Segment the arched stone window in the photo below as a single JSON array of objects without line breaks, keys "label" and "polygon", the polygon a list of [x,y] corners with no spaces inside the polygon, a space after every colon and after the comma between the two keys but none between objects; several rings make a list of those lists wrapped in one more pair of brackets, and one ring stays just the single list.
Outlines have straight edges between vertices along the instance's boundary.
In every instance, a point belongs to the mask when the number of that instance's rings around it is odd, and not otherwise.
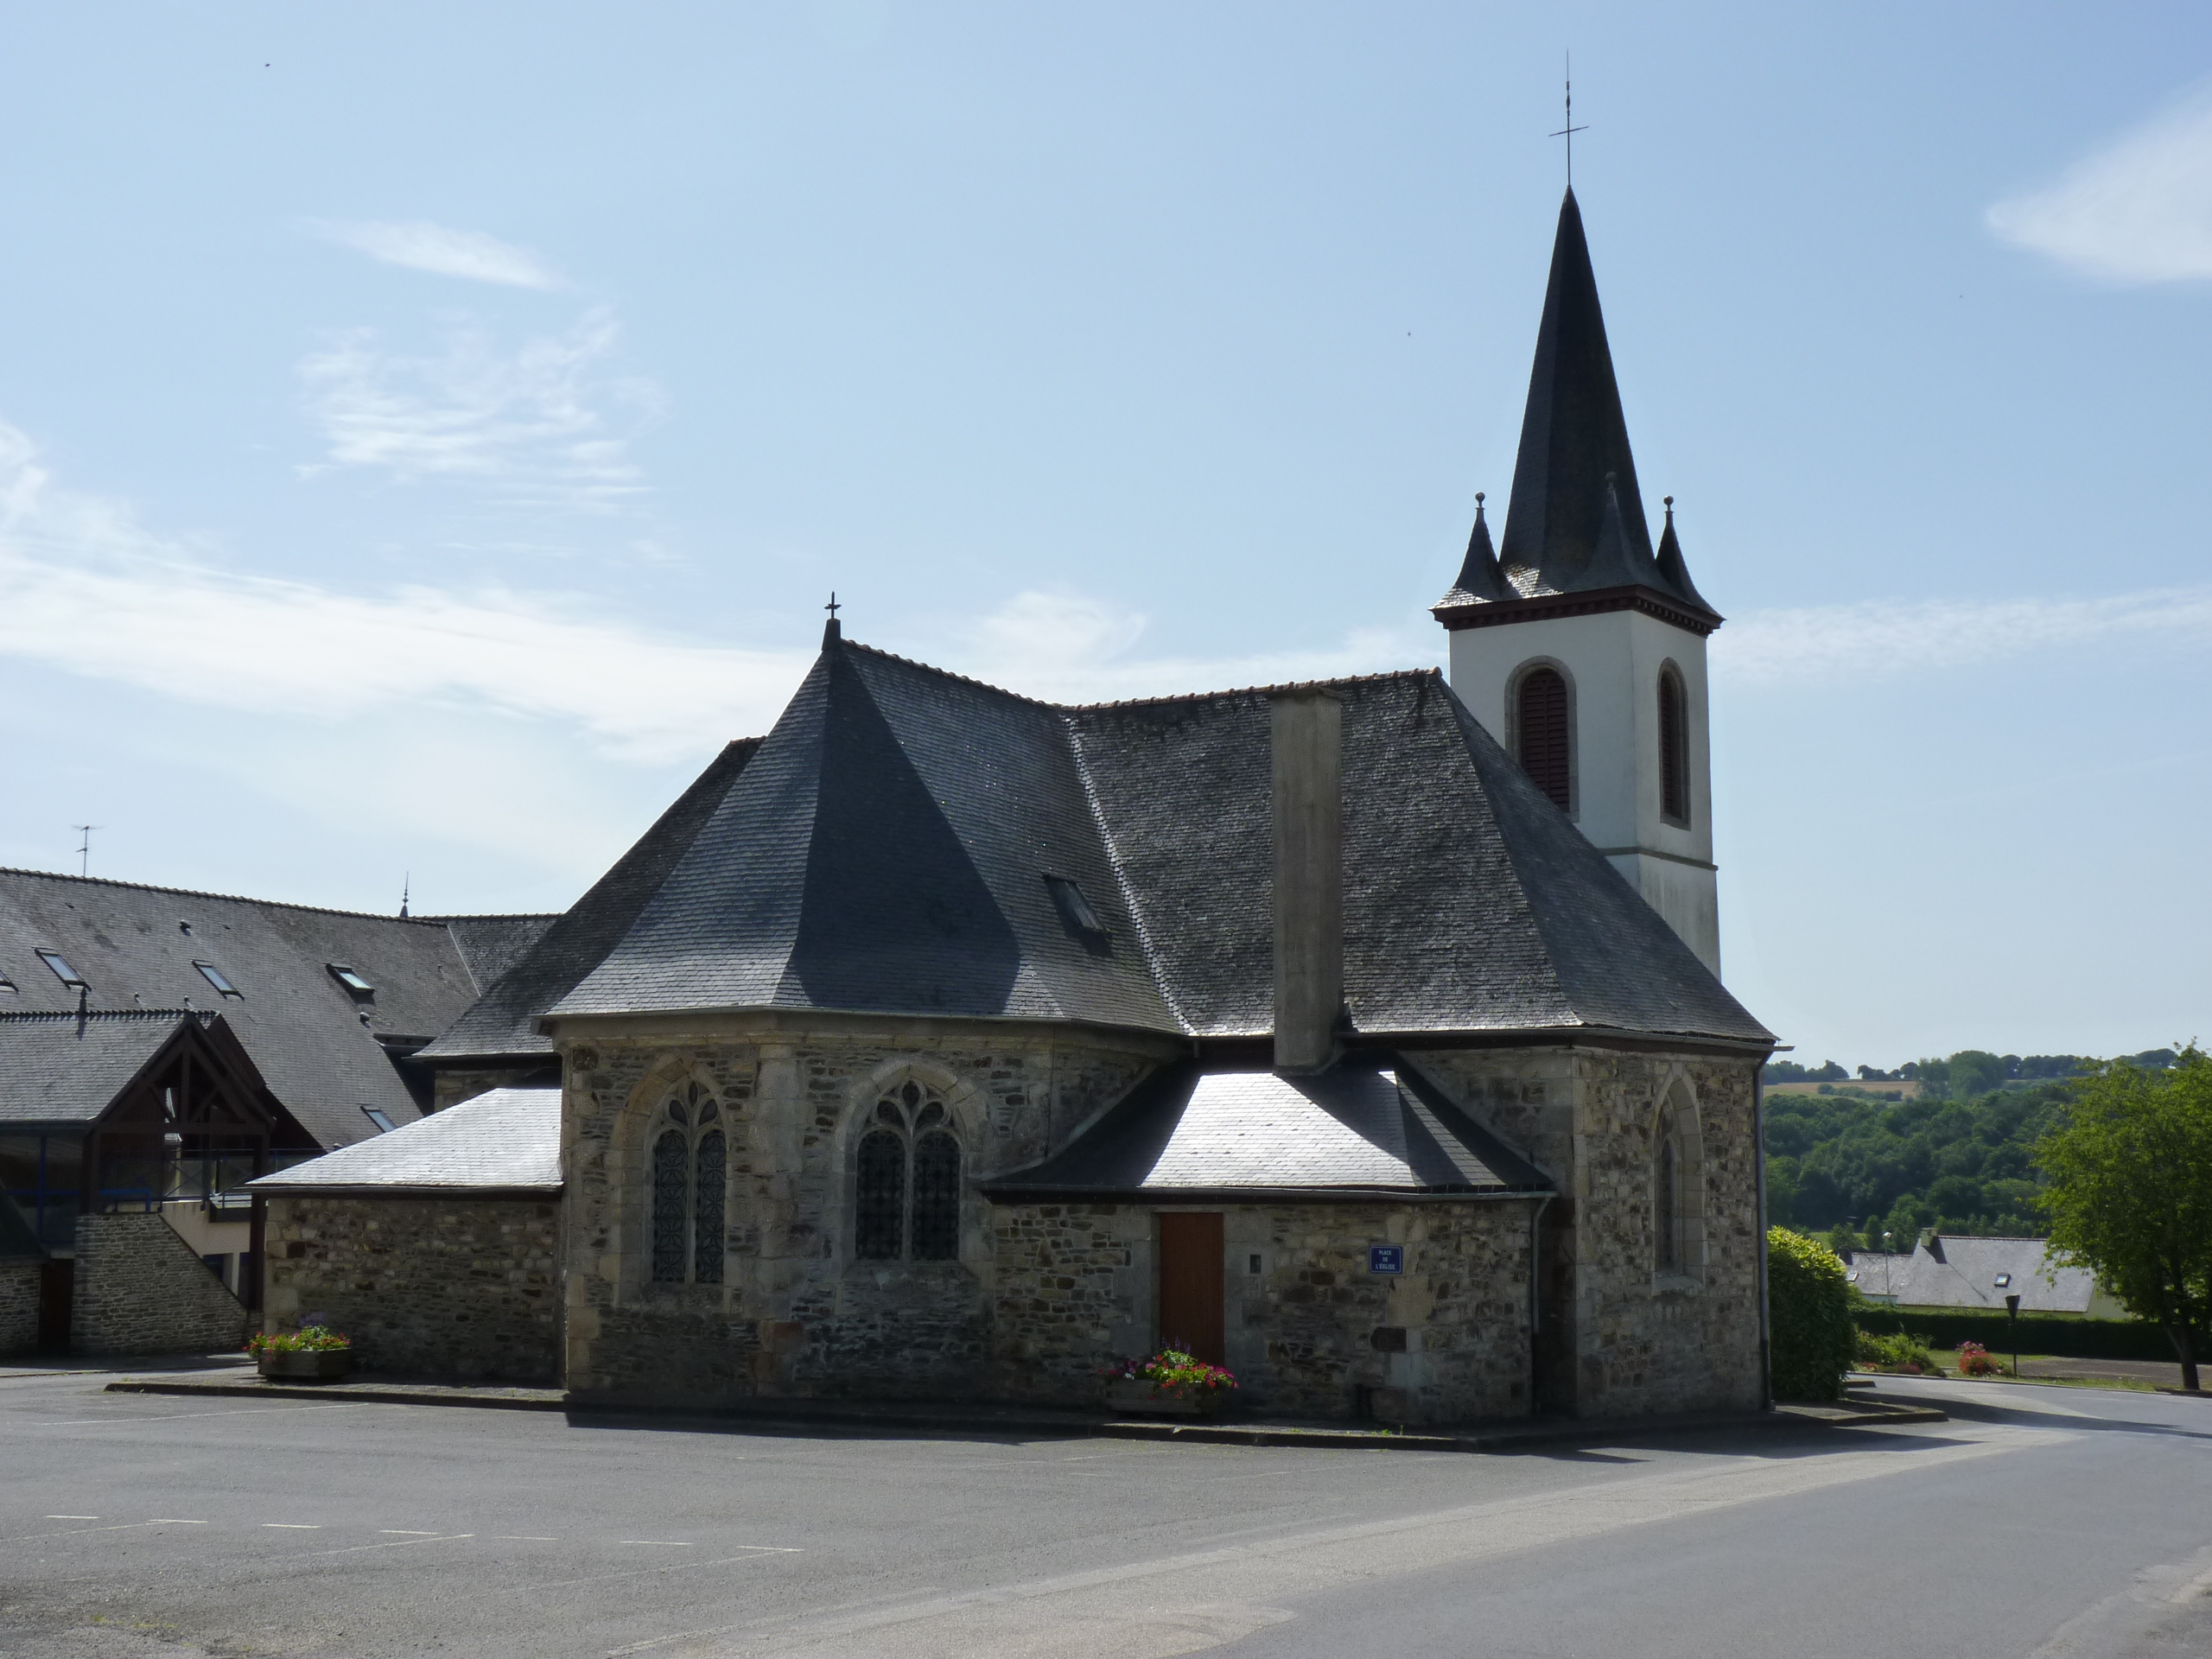
[{"label": "arched stone window", "polygon": [[649,1137],[652,1281],[658,1283],[719,1284],[722,1281],[725,1228],[727,1138],[720,1107],[709,1090],[695,1082],[673,1091],[663,1103]]},{"label": "arched stone window", "polygon": [[1701,1135],[1696,1103],[1686,1083],[1677,1080],[1669,1090],[1653,1121],[1651,1158],[1652,1257],[1655,1277],[1679,1284],[1703,1278],[1705,1245]]},{"label": "arched stone window", "polygon": [[1657,685],[1662,816],[1669,823],[1688,828],[1690,815],[1689,743],[1686,693],[1681,675],[1672,661],[1662,665]]},{"label": "arched stone window", "polygon": [[1533,782],[1560,810],[1572,814],[1574,809],[1572,690],[1566,676],[1557,665],[1539,662],[1522,668],[1513,682],[1511,721],[1515,756]]},{"label": "arched stone window", "polygon": [[944,1100],[938,1092],[911,1078],[889,1089],[876,1103],[856,1152],[855,1255],[863,1260],[948,1261],[958,1258],[962,1200],[962,1151]]}]

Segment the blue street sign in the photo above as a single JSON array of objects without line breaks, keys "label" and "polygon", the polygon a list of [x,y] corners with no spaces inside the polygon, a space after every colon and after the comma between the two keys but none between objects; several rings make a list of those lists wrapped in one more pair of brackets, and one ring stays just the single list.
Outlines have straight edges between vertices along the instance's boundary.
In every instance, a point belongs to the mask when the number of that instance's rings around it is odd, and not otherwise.
[{"label": "blue street sign", "polygon": [[1403,1271],[1403,1245],[1376,1245],[1370,1248],[1370,1273],[1379,1274],[1401,1274]]}]

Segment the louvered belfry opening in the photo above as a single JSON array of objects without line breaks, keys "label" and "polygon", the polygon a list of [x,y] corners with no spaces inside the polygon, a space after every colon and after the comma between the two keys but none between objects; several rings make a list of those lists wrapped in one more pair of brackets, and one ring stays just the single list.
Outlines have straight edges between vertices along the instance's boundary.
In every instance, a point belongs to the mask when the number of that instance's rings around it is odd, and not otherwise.
[{"label": "louvered belfry opening", "polygon": [[1564,677],[1554,668],[1538,667],[1524,674],[1518,686],[1516,729],[1519,763],[1537,787],[1563,811],[1572,811],[1569,700]]},{"label": "louvered belfry opening", "polygon": [[1662,670],[1658,685],[1660,748],[1662,817],[1676,825],[1688,824],[1688,772],[1685,696],[1681,680],[1671,665]]}]

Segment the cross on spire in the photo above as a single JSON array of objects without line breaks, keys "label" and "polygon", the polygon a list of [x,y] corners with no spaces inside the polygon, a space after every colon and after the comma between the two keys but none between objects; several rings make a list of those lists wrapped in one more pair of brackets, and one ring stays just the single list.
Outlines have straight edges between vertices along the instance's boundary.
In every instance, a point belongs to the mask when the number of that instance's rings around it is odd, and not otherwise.
[{"label": "cross on spire", "polygon": [[1579,126],[1573,122],[1571,67],[1571,53],[1567,59],[1567,69],[1565,85],[1565,103],[1566,124],[1563,128],[1548,136],[1565,137],[1566,143],[1567,182],[1570,192],[1572,188],[1572,137],[1575,132],[1587,130],[1586,124]]},{"label": "cross on spire", "polygon": [[833,590],[828,602],[823,608],[829,613],[823,632],[823,649],[827,650],[841,642],[842,632],[836,613],[842,608]]}]

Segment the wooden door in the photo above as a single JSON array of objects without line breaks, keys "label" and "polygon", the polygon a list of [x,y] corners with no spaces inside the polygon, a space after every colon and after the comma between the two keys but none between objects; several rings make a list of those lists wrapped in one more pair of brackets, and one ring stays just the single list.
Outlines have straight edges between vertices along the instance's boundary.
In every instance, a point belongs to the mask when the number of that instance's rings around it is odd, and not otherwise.
[{"label": "wooden door", "polygon": [[1224,1290],[1225,1268],[1224,1216],[1219,1213],[1160,1213],[1160,1217],[1159,1333],[1163,1344],[1173,1344],[1217,1366],[1224,1363]]},{"label": "wooden door", "polygon": [[41,1351],[54,1354],[67,1353],[71,1348],[74,1260],[67,1257],[47,1261],[41,1267],[37,1345]]}]

